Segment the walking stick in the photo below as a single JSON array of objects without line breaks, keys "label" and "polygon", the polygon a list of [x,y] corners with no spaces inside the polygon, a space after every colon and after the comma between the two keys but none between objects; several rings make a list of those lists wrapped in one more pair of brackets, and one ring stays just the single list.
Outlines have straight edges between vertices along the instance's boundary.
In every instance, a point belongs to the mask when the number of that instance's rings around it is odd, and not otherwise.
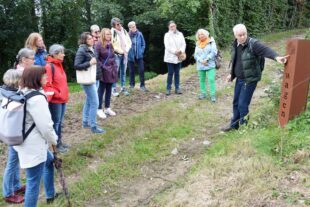
[{"label": "walking stick", "polygon": [[61,185],[64,192],[65,196],[67,200],[68,205],[66,206],[71,207],[71,205],[69,193],[65,180],[65,177],[62,168],[62,159],[58,157],[57,156],[57,151],[55,145],[52,145],[53,152],[54,158],[54,160],[53,160],[55,168],[56,168],[59,175],[59,179],[60,185]]}]

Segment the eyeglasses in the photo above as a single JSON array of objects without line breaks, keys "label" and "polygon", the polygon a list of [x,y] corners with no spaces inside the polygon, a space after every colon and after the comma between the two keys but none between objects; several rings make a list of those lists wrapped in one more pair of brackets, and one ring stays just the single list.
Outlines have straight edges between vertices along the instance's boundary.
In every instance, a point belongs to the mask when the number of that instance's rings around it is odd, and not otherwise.
[{"label": "eyeglasses", "polygon": [[121,26],[121,24],[119,23],[117,23],[116,26]]},{"label": "eyeglasses", "polygon": [[33,58],[29,57],[28,57],[24,57],[27,59],[35,60],[34,56]]},{"label": "eyeglasses", "polygon": [[101,32],[99,31],[95,31],[96,32],[93,32],[97,34]]}]

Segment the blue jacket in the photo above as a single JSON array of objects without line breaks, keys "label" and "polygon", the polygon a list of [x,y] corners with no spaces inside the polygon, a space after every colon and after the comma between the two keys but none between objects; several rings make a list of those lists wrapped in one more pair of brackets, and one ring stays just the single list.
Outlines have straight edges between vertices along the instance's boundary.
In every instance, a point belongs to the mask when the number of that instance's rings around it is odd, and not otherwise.
[{"label": "blue jacket", "polygon": [[[211,36],[210,42],[203,48],[198,47],[198,45],[196,45],[194,56],[194,57],[197,62],[197,70],[205,70],[214,69],[215,67],[215,57],[217,53],[217,48],[214,40]],[[207,63],[207,65],[202,64],[202,63],[204,60],[208,60]]]},{"label": "blue jacket", "polygon": [[134,41],[134,38],[136,38],[136,44],[134,47],[133,43],[132,46],[130,50],[129,51],[128,56],[128,60],[132,62],[136,61],[134,60],[136,59],[134,58],[139,59],[143,58],[146,44],[142,33],[141,32],[137,30],[137,34],[133,36],[131,32],[129,33],[131,40],[132,44]]},{"label": "blue jacket", "polygon": [[46,64],[46,58],[48,54],[47,53],[45,49],[39,48],[38,48],[37,52],[35,54],[35,60],[34,65],[45,66]]}]

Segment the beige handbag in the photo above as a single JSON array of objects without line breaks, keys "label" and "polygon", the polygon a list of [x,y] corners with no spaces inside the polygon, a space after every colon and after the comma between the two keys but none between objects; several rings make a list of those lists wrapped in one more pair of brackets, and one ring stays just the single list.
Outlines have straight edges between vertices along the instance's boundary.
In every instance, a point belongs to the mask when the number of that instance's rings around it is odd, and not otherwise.
[{"label": "beige handbag", "polygon": [[94,65],[92,65],[86,70],[76,70],[76,75],[77,83],[82,84],[88,85],[92,84],[96,82],[96,72],[97,68],[95,63]]},{"label": "beige handbag", "polygon": [[186,60],[186,53],[185,52],[181,52],[178,56],[178,58],[181,62],[182,61]]}]

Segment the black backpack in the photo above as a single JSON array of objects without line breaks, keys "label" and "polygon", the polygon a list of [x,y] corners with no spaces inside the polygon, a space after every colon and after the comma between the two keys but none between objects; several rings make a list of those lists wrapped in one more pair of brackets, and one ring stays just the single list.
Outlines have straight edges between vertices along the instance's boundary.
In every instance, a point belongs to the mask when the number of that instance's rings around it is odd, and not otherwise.
[{"label": "black backpack", "polygon": [[[258,40],[253,38],[250,38],[249,41],[248,45],[249,49],[250,52],[253,53],[253,46],[257,41],[258,43]],[[265,66],[265,58],[262,56],[258,56],[258,59],[261,71],[263,71]]]}]

